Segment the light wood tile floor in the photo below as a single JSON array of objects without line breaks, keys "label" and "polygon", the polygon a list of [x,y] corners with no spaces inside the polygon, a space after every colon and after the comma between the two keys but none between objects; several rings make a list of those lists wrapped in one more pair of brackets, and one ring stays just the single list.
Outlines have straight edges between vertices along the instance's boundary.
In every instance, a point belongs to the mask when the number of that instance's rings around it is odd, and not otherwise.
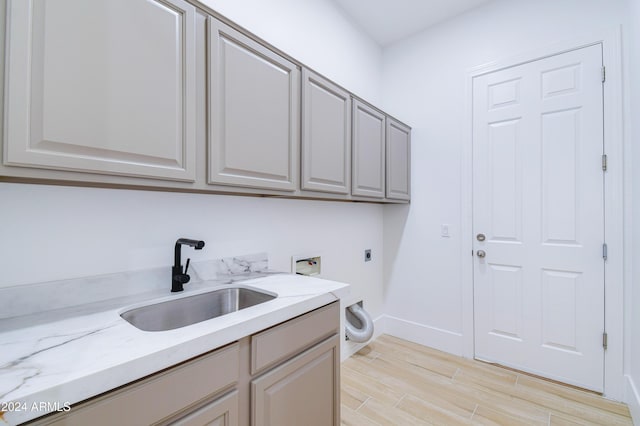
[{"label": "light wood tile floor", "polygon": [[606,400],[598,395],[480,362],[461,358],[390,336],[383,335],[343,363],[341,377],[342,425],[453,425],[633,425],[626,405]]}]

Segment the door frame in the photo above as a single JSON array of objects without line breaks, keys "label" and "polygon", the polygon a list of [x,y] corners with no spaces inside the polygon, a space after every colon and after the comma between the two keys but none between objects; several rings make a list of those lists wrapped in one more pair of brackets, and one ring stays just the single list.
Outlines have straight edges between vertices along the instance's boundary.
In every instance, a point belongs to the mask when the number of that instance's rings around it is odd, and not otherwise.
[{"label": "door frame", "polygon": [[608,347],[604,355],[604,395],[609,398],[622,401],[624,394],[624,284],[625,272],[624,229],[625,187],[623,113],[622,35],[621,27],[607,31],[596,32],[570,40],[560,42],[503,60],[488,63],[469,69],[466,76],[465,119],[465,135],[461,160],[461,241],[463,301],[463,351],[464,357],[474,358],[474,320],[473,243],[473,103],[473,79],[482,75],[574,50],[598,44],[603,46],[603,62],[606,67],[606,81],[603,86],[604,130],[604,150],[608,157],[608,163],[604,185],[605,198],[604,203],[605,222],[604,228],[608,250],[608,258],[605,263],[605,326],[608,337]]}]

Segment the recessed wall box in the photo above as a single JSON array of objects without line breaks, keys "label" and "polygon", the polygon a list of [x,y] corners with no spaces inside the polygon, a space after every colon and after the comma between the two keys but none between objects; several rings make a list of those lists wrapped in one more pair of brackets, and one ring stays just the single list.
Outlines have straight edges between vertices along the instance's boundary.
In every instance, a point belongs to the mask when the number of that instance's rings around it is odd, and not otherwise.
[{"label": "recessed wall box", "polygon": [[300,275],[315,276],[321,273],[321,256],[314,256],[300,259],[294,258],[292,259],[294,268],[293,272]]}]

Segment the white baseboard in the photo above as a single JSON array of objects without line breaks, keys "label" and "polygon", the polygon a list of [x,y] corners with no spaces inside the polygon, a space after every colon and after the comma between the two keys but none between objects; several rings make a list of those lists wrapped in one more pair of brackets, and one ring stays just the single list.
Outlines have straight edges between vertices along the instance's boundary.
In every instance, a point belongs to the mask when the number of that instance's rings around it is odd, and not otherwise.
[{"label": "white baseboard", "polygon": [[430,326],[409,321],[387,315],[385,319],[385,332],[390,335],[419,344],[456,355],[464,356],[464,340],[462,334],[449,331]]},{"label": "white baseboard", "polygon": [[627,374],[625,377],[625,401],[629,408],[631,414],[632,420],[634,425],[640,425],[640,394],[639,389],[634,382],[633,378]]},{"label": "white baseboard", "polygon": [[[343,361],[350,357],[368,344],[366,343],[357,343],[344,339],[341,350],[341,361]],[[374,340],[381,335],[385,333],[385,315],[382,315],[373,320],[374,324],[374,332],[371,340]],[[344,331],[343,333],[343,340],[344,338]]]},{"label": "white baseboard", "polygon": [[[374,320],[374,333],[372,339],[373,340],[383,334],[388,334],[406,340],[456,355],[463,356],[464,342],[461,334],[448,331],[386,315],[381,315]],[[345,340],[342,345],[341,352],[341,361],[343,361],[362,349],[368,343],[356,343]]]}]

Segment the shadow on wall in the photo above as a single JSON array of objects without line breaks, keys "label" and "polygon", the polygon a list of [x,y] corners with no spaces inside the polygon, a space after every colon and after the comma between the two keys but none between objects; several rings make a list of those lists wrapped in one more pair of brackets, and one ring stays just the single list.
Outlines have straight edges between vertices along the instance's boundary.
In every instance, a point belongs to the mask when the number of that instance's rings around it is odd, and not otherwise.
[{"label": "shadow on wall", "polygon": [[383,224],[384,222],[383,241],[384,258],[383,273],[383,300],[387,300],[387,296],[388,286],[396,263],[399,247],[403,237],[406,224],[410,209],[411,204],[400,204],[396,205],[385,205]]}]

